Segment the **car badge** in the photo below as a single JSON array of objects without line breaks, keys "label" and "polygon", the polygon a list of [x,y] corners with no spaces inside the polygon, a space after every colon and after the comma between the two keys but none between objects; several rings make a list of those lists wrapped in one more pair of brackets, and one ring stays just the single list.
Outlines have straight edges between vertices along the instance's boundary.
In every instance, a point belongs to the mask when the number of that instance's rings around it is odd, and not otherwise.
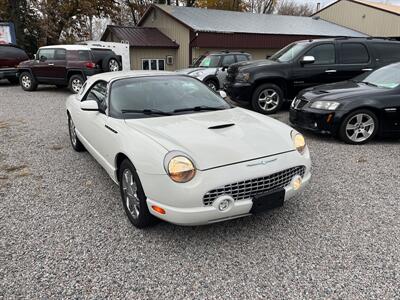
[{"label": "car badge", "polygon": [[249,167],[257,166],[262,165],[266,165],[275,161],[277,161],[277,158],[269,160],[263,160],[259,162],[246,165]]}]

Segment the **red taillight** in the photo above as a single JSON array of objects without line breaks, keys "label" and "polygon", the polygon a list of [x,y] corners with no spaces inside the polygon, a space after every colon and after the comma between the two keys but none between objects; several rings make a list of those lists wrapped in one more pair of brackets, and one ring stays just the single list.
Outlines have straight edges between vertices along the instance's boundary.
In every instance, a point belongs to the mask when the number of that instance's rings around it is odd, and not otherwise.
[{"label": "red taillight", "polygon": [[92,62],[87,62],[85,66],[87,67],[85,68],[92,69],[96,67],[96,64]]}]

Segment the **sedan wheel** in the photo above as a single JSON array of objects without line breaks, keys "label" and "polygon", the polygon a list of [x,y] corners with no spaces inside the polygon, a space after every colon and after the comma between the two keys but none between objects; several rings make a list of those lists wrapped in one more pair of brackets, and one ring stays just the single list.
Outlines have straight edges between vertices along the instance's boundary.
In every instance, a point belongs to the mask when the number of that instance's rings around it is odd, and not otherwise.
[{"label": "sedan wheel", "polygon": [[110,59],[109,64],[109,68],[110,72],[112,72],[119,71],[120,69],[120,67],[118,61],[114,59]]},{"label": "sedan wheel", "polygon": [[129,169],[125,169],[123,172],[122,178],[122,182],[123,198],[124,196],[126,206],[128,210],[132,217],[136,220],[139,218],[140,210],[140,201],[137,194],[137,185],[135,181],[132,173]]},{"label": "sedan wheel", "polygon": [[69,132],[71,144],[74,150],[78,152],[80,152],[84,150],[85,149],[83,145],[79,140],[76,133],[75,125],[71,117],[69,116],[68,118]]},{"label": "sedan wheel", "polygon": [[341,138],[346,142],[352,144],[362,144],[367,142],[373,138],[377,132],[378,126],[378,121],[374,113],[368,110],[359,110],[349,115],[344,121],[341,126],[340,133]]}]

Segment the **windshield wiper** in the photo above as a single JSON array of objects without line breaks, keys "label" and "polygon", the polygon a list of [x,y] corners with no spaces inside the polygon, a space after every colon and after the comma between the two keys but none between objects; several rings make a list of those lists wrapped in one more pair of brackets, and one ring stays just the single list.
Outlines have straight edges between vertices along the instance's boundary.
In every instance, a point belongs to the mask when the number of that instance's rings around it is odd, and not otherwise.
[{"label": "windshield wiper", "polygon": [[149,109],[144,109],[142,110],[121,110],[121,111],[123,114],[128,113],[141,113],[147,115],[161,115],[168,116],[172,115],[171,113],[159,110]]},{"label": "windshield wiper", "polygon": [[377,85],[370,82],[365,81],[361,81],[361,83],[363,83],[367,85],[377,87]]},{"label": "windshield wiper", "polygon": [[226,108],[224,107],[215,107],[201,106],[197,106],[195,107],[186,108],[178,109],[174,110],[174,113],[184,112],[193,111],[212,111],[223,110]]}]

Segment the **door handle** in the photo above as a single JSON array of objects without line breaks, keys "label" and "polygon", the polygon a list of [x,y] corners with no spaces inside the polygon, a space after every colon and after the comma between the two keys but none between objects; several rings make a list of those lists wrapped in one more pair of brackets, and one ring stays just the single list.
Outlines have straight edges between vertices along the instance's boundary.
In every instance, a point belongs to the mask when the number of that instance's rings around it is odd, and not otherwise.
[{"label": "door handle", "polygon": [[338,70],[334,70],[330,69],[332,70],[326,70],[325,73],[336,73],[337,71]]},{"label": "door handle", "polygon": [[367,71],[371,71],[374,69],[370,68],[366,68],[362,69],[362,71],[367,72]]},{"label": "door handle", "polygon": [[51,66],[54,66],[54,63],[50,63],[47,65]]}]

